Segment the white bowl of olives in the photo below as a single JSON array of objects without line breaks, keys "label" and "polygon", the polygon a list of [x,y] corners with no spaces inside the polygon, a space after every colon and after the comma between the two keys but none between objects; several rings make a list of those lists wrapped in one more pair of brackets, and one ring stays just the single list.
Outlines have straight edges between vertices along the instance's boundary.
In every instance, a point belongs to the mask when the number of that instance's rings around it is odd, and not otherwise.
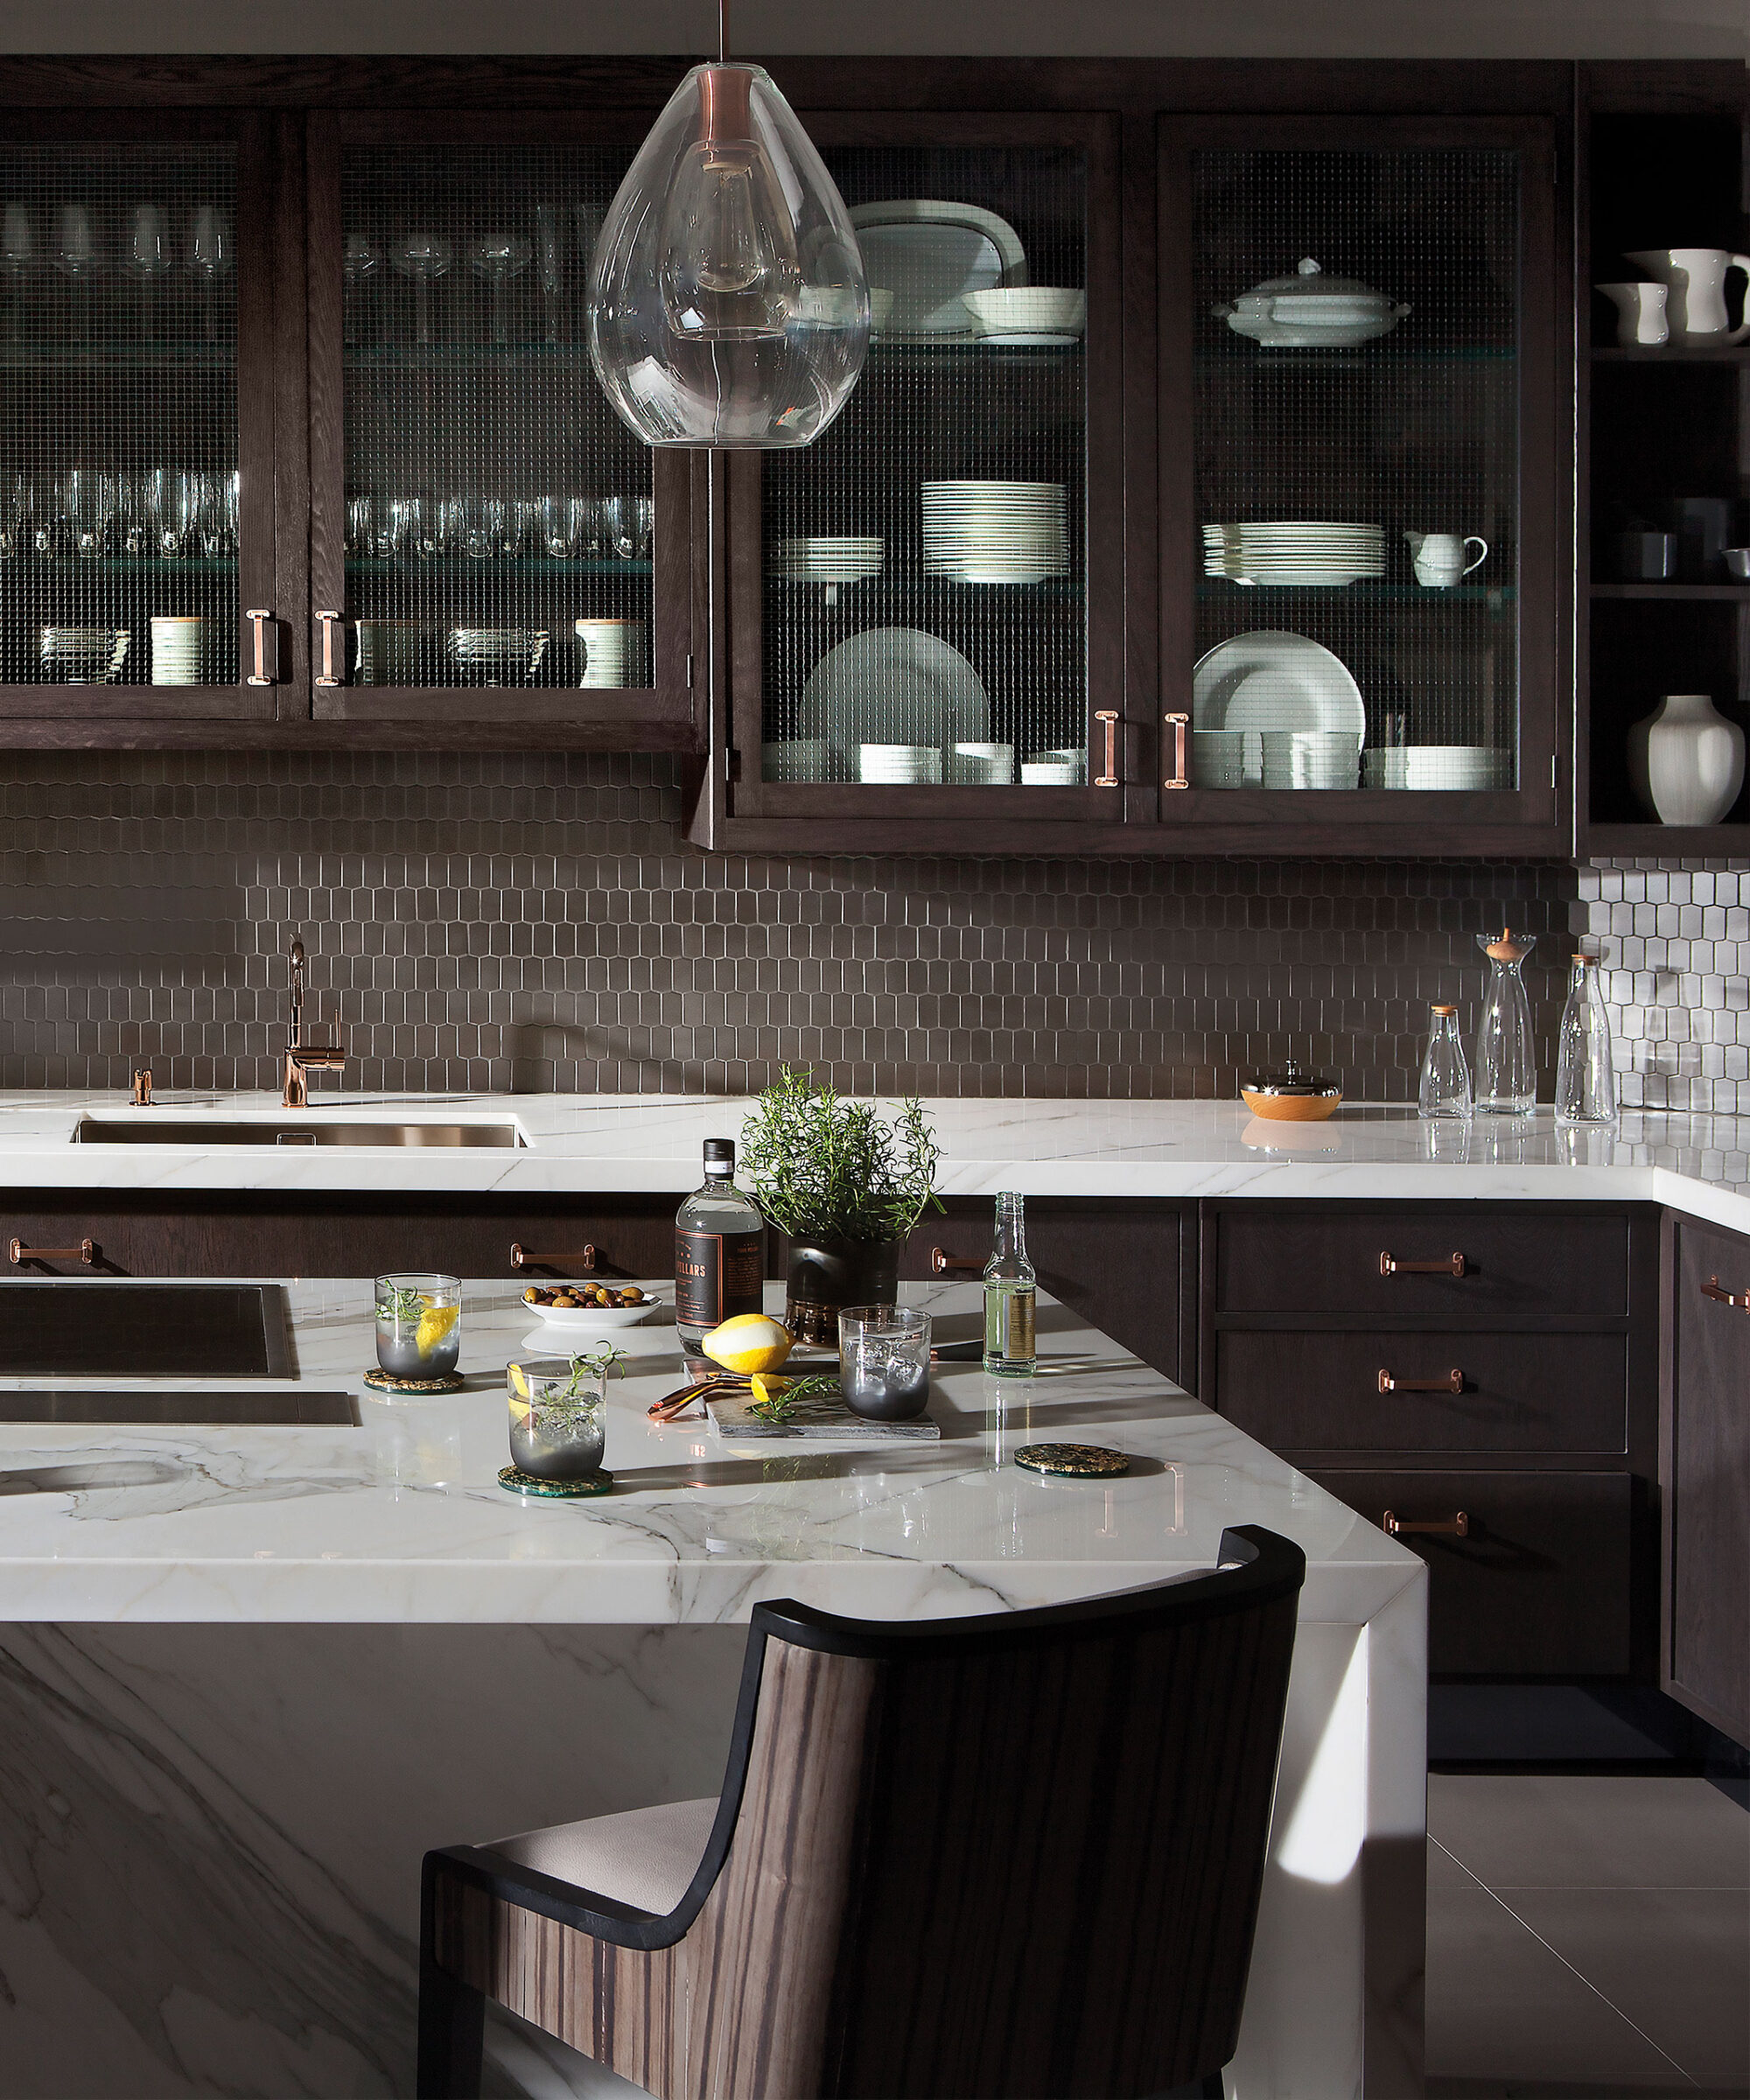
[{"label": "white bowl of olives", "polygon": [[579,1282],[544,1286],[531,1286],[522,1293],[523,1302],[546,1326],[558,1332],[589,1333],[639,1324],[651,1315],[660,1301],[638,1285]]}]

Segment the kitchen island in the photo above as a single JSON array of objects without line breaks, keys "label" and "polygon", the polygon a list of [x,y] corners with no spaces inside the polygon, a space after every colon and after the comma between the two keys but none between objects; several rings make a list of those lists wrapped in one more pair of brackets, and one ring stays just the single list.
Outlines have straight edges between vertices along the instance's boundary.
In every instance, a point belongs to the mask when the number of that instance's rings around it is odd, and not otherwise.
[{"label": "kitchen island", "polygon": [[[649,1424],[645,1407],[678,1380],[676,1339],[663,1316],[616,1335],[633,1360],[612,1389],[606,1460],[618,1490],[596,1503],[525,1503],[496,1484],[508,1453],[501,1368],[534,1325],[510,1284],[468,1285],[463,1317],[465,1394],[442,1402],[376,1403],[359,1383],[372,1351],[368,1284],[288,1284],[293,1383],[357,1396],[358,1427],[139,1429],[13,1424],[0,1430],[0,1646],[7,1676],[0,1817],[0,2065],[5,2094],[383,2094],[410,2091],[415,1914],[423,1849],[717,1789],[750,1606],[780,1595],[866,1617],[946,1617],[1102,1594],[1211,1564],[1224,1525],[1258,1522],[1298,1540],[1309,1557],[1271,1854],[1234,2094],[1322,2099],[1420,2090],[1425,1565],[1235,1428],[1054,1306],[1041,1306],[1041,1376],[1005,1388],[973,1366],[943,1368],[934,1391],[940,1444],[724,1443],[702,1424]],[[490,2040],[504,2090],[625,2090],[504,2021]],[[1046,1438],[1109,1442],[1132,1454],[1131,1474],[1111,1484],[1036,1480],[1011,1463],[1017,1445]],[[976,1286],[918,1288],[950,1334],[976,1326]]]}]

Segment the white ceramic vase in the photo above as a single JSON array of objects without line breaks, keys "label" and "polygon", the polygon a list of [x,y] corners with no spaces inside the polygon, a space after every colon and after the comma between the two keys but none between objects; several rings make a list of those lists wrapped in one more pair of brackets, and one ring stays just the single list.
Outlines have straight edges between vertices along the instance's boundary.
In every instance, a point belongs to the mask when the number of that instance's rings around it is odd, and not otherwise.
[{"label": "white ceramic vase", "polygon": [[1633,725],[1628,734],[1628,754],[1631,785],[1642,806],[1666,825],[1688,827],[1713,824],[1723,818],[1737,799],[1745,773],[1745,732],[1740,725],[1719,716],[1707,694],[1665,696],[1654,713]]}]

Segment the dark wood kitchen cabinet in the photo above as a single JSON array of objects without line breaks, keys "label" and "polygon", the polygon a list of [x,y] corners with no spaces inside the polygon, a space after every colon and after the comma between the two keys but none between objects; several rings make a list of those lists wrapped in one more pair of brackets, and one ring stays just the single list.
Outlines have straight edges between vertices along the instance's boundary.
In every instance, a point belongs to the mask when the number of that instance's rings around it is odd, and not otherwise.
[{"label": "dark wood kitchen cabinet", "polygon": [[1659,1214],[1648,1207],[1407,1202],[1383,1204],[1210,1201],[1202,1207],[1199,1395],[1373,1522],[1397,1532],[1431,1566],[1431,1669],[1446,1676],[1650,1676],[1654,1662]]},{"label": "dark wood kitchen cabinet", "polygon": [[1690,1218],[1670,1219],[1671,1303],[1668,1311],[1669,1350],[1662,1413],[1662,1545],[1661,1677],[1664,1690],[1741,1744],[1750,1744],[1750,1240]]}]

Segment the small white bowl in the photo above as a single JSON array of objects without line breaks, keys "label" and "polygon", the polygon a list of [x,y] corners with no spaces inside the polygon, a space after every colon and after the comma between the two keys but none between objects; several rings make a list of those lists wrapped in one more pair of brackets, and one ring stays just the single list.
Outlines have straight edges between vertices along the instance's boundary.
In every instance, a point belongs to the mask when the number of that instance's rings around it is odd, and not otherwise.
[{"label": "small white bowl", "polygon": [[656,1310],[657,1301],[649,1301],[638,1306],[553,1308],[524,1302],[524,1309],[541,1321],[542,1326],[559,1334],[598,1332],[641,1324]]},{"label": "small white bowl", "polygon": [[975,332],[980,334],[1053,334],[1073,338],[1084,332],[1086,318],[1086,292],[1077,289],[1030,286],[990,289],[963,294],[962,301],[972,318]]}]

